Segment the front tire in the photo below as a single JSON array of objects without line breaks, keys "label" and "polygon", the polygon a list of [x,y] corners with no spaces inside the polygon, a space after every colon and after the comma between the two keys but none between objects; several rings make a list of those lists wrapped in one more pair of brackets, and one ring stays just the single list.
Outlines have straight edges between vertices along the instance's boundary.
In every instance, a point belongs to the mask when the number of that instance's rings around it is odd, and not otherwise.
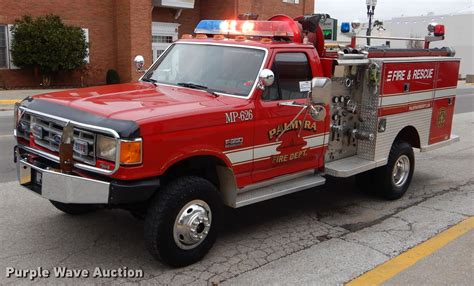
[{"label": "front tire", "polygon": [[387,165],[379,169],[377,174],[378,186],[377,192],[384,198],[390,200],[395,200],[400,198],[405,194],[409,187],[412,179],[415,167],[415,159],[413,149],[409,143],[401,141],[393,143],[389,156]]},{"label": "front tire", "polygon": [[96,211],[100,208],[98,205],[88,204],[68,204],[50,200],[51,203],[59,210],[70,215],[80,215]]},{"label": "front tire", "polygon": [[179,178],[171,182],[158,192],[151,202],[145,220],[144,233],[146,246],[152,256],[164,263],[174,267],[181,267],[189,265],[198,261],[206,255],[213,245],[217,236],[217,226],[220,210],[220,201],[216,187],[210,182],[202,178],[194,176],[188,176]]}]

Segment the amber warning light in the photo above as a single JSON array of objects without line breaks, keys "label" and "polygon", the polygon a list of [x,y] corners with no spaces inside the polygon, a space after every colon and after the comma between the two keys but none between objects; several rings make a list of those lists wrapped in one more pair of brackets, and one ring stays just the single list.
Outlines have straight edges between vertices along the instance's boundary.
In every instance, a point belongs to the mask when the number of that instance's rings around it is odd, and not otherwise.
[{"label": "amber warning light", "polygon": [[289,23],[281,21],[261,21],[239,20],[201,20],[194,31],[197,34],[239,36],[273,37],[293,37],[294,35]]},{"label": "amber warning light", "polygon": [[141,140],[131,141],[127,141],[123,140],[122,142],[121,140],[121,147],[120,158],[121,163],[127,165],[138,164],[142,163],[142,142]]}]

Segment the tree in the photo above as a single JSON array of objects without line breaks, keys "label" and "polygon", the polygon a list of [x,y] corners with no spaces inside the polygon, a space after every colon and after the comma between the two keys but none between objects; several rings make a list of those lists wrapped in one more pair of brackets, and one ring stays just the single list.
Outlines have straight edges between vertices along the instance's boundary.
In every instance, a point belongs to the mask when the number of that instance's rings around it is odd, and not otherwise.
[{"label": "tree", "polygon": [[51,81],[51,76],[60,71],[67,70],[72,70],[83,66],[88,53],[87,49],[88,47],[84,31],[78,27],[65,25],[61,20],[59,16],[53,15],[42,16],[35,19],[29,16],[23,16],[21,20],[16,20],[11,29],[12,35],[12,41],[11,52],[13,64],[21,68],[32,68],[36,72],[40,72],[43,78],[43,86],[49,86]]}]

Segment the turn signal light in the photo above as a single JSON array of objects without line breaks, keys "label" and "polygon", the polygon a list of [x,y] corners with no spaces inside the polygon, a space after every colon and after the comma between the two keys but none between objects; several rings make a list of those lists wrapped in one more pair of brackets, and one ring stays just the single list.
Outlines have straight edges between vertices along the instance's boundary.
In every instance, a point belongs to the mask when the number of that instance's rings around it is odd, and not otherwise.
[{"label": "turn signal light", "polygon": [[136,141],[121,141],[120,152],[120,158],[121,164],[128,165],[141,164],[142,162],[142,142],[143,141],[140,140]]}]

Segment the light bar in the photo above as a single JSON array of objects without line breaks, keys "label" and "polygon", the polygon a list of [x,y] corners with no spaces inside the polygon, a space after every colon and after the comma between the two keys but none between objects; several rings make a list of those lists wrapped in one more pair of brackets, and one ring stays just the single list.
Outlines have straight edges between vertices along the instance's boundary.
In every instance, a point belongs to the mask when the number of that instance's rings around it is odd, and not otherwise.
[{"label": "light bar", "polygon": [[294,35],[289,23],[281,21],[254,21],[246,20],[248,21],[238,20],[201,20],[194,31],[197,34],[209,34],[218,35],[216,34],[235,36],[239,35],[246,36],[271,37],[281,36],[282,37],[293,37]]},{"label": "light bar", "polygon": [[342,33],[346,33],[350,32],[350,27],[351,27],[349,22],[343,22],[341,25],[341,31]]}]

